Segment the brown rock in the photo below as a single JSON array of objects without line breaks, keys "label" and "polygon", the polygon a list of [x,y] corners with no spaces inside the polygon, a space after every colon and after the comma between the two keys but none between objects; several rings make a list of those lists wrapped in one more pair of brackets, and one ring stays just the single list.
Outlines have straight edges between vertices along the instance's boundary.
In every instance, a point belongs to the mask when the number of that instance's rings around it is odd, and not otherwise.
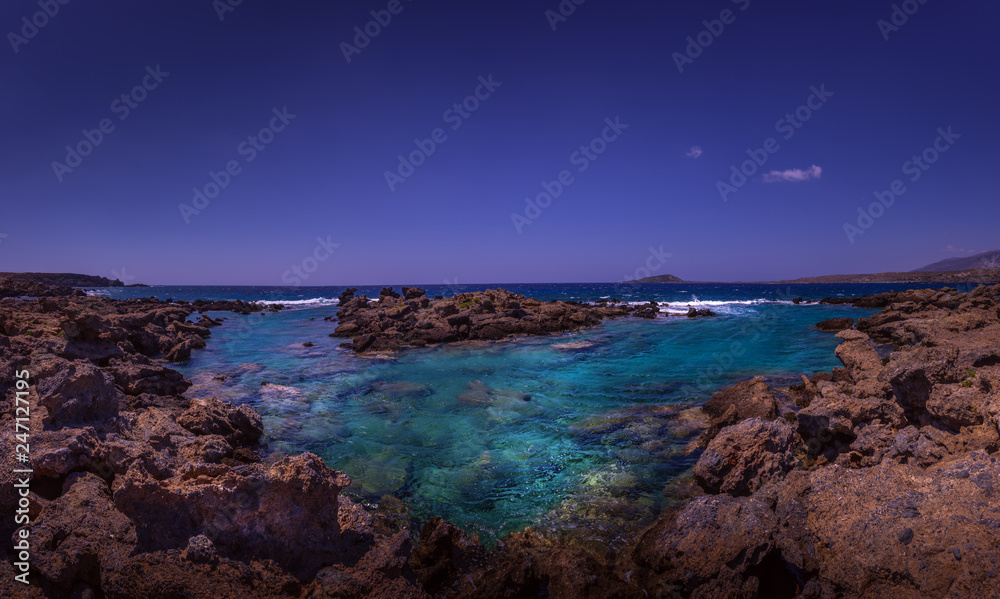
[{"label": "brown rock", "polygon": [[792,469],[796,463],[793,453],[795,431],[792,425],[782,420],[766,421],[753,418],[725,428],[711,441],[694,468],[695,481],[708,493],[726,493],[734,496],[749,495],[773,479],[779,478]]},{"label": "brown rock", "polygon": [[235,406],[212,398],[192,400],[191,407],[177,418],[177,423],[190,431],[199,435],[222,435],[232,446],[253,445],[260,439],[263,431],[263,424],[259,413],[248,405]]},{"label": "brown rock", "polygon": [[114,417],[126,404],[125,396],[114,386],[114,377],[88,362],[82,361],[48,360],[35,367],[33,373],[38,379],[37,390],[40,404],[48,409],[47,426],[60,427],[68,424],[104,421]]},{"label": "brown rock", "polygon": [[854,325],[854,318],[831,318],[816,324],[818,330],[828,332],[839,332],[847,329],[851,329]]},{"label": "brown rock", "polygon": [[347,477],[328,468],[312,453],[284,459],[269,467],[259,464],[232,469],[225,466],[192,464],[182,469],[178,476],[162,481],[155,480],[140,468],[131,468],[114,494],[115,506],[136,523],[140,545],[146,552],[186,547],[192,535],[205,534],[223,556],[236,560],[271,559],[301,579],[311,578],[324,565],[332,562],[342,550],[337,512],[339,492],[351,483]]},{"label": "brown rock", "polygon": [[778,402],[762,376],[736,384],[714,394],[712,398],[704,404],[703,409],[714,418],[722,416],[730,407],[734,407],[738,420],[753,418],[759,418],[765,420],[770,420],[778,417]]}]

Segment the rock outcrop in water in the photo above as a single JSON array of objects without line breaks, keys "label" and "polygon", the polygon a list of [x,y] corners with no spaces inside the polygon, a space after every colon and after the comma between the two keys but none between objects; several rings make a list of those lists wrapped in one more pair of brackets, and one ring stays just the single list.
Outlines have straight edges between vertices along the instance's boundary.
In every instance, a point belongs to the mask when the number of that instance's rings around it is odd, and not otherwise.
[{"label": "rock outcrop in water", "polygon": [[[431,518],[416,541],[400,523],[372,514],[340,494],[350,480],[312,455],[262,456],[260,416],[252,409],[189,393],[190,382],[163,362],[163,356],[185,342],[208,338],[209,321],[191,322],[194,304],[72,297],[0,303],[0,443],[14,447],[14,371],[31,372],[31,555],[30,588],[14,581],[13,553],[0,562],[0,595],[7,597],[203,598],[294,597],[508,598],[513,597],[797,597],[996,597],[1000,572],[1000,287],[981,287],[969,294],[924,290],[865,300],[887,304],[884,310],[839,333],[837,355],[845,366],[778,389],[760,377],[719,392],[704,407],[713,421],[693,473],[703,492],[663,514],[622,553],[528,531],[508,535],[492,550],[450,523]],[[622,409],[619,421],[577,426],[579,435],[666,430],[665,423],[692,410]],[[0,513],[13,514],[18,501],[13,484],[14,455],[0,452]],[[385,304],[390,310],[424,298],[411,288]],[[15,534],[13,518],[0,522],[4,539]],[[494,392],[472,384],[470,401]],[[568,303],[559,319],[583,309]]]},{"label": "rock outcrop in water", "polygon": [[543,302],[500,289],[458,294],[454,298],[431,300],[418,288],[403,288],[403,296],[385,287],[377,301],[354,295],[355,289],[349,289],[340,296],[339,323],[334,336],[352,338],[351,348],[357,353],[391,351],[406,347],[415,347],[466,340],[497,340],[520,335],[535,335],[570,331],[598,324],[603,319],[630,316],[637,309],[626,304],[603,303],[596,305],[557,301]]}]

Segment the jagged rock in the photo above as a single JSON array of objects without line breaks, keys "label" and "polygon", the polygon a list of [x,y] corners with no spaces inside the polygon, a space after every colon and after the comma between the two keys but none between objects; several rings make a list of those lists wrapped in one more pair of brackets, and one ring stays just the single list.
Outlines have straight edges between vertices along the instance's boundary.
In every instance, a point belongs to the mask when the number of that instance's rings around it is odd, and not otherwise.
[{"label": "jagged rock", "polygon": [[206,344],[203,338],[197,335],[192,334],[188,334],[184,336],[182,341],[178,343],[166,354],[165,359],[169,362],[183,362],[190,359],[192,350],[205,348]]},{"label": "jagged rock", "polygon": [[944,384],[935,386],[926,404],[927,411],[943,425],[957,431],[962,427],[977,425],[983,423],[983,417],[986,412],[987,396],[978,386],[965,387],[957,384]]},{"label": "jagged rock", "polygon": [[726,493],[734,496],[749,495],[771,480],[782,476],[794,467],[796,463],[793,453],[795,431],[792,425],[782,420],[768,421],[754,418],[726,427],[711,441],[694,468],[695,479],[702,488],[710,493]]},{"label": "jagged rock", "polygon": [[918,347],[913,349],[904,349],[893,353],[887,366],[887,377],[891,385],[895,400],[910,414],[916,419],[924,410],[934,385],[943,384],[960,383],[966,375],[957,365],[958,351],[955,347]]},{"label": "jagged rock", "polygon": [[727,495],[697,497],[675,516],[664,516],[642,535],[633,553],[636,562],[656,572],[665,572],[667,581],[673,585],[679,595],[682,590],[689,593],[698,587],[718,578],[727,567],[740,576],[739,581],[729,576],[729,585],[741,588],[744,583],[743,576],[754,571],[772,554],[779,550],[772,536],[779,530],[777,517],[764,501],[754,498],[734,498]]},{"label": "jagged rock", "polygon": [[404,299],[409,300],[418,299],[426,295],[426,291],[425,290],[413,287],[402,287],[402,294]]},{"label": "jagged rock", "polygon": [[633,313],[633,316],[640,318],[651,319],[655,319],[659,314],[659,306],[657,302],[653,301],[637,307]]},{"label": "jagged rock", "polygon": [[95,459],[100,443],[93,427],[86,427],[81,429],[65,428],[54,431],[42,431],[33,436],[32,441],[37,448],[32,454],[32,465],[37,475],[55,478],[66,475],[75,470],[88,467]]},{"label": "jagged rock", "polygon": [[99,590],[102,578],[119,566],[136,548],[135,526],[127,517],[115,509],[105,481],[91,473],[74,473],[69,476],[64,484],[64,494],[46,506],[34,522],[31,537],[32,542],[31,563],[47,586],[61,592],[59,596],[65,596],[81,582]]},{"label": "jagged rock", "polygon": [[177,417],[177,423],[192,432],[201,435],[222,435],[232,446],[253,445],[260,439],[263,431],[263,424],[259,413],[248,405],[233,406],[213,398],[192,400],[190,408]]},{"label": "jagged rock", "polygon": [[181,373],[155,363],[140,355],[132,355],[125,359],[112,360],[106,369],[114,376],[115,383],[127,394],[133,396],[138,396],[145,393],[153,395],[166,396],[174,396],[181,395],[191,386],[191,382],[184,377]]},{"label": "jagged rock", "polygon": [[819,383],[820,395],[814,398],[808,407],[804,408],[797,414],[798,432],[806,439],[817,437],[825,432],[850,436],[855,436],[854,427],[862,423],[879,422],[898,428],[905,426],[906,420],[903,410],[895,401],[883,398],[860,398],[839,392],[833,383]]},{"label": "jagged rock", "polygon": [[212,540],[220,555],[239,560],[258,558],[272,559],[302,580],[310,578],[325,564],[332,562],[342,550],[337,516],[338,494],[351,483],[346,476],[327,467],[312,453],[284,459],[270,466],[255,464],[232,469],[224,466],[191,463],[173,478],[158,482],[140,468],[131,468],[114,494],[115,505],[136,523],[139,544],[146,552],[186,547],[191,537],[202,533]]},{"label": "jagged rock", "polygon": [[410,558],[409,564],[425,589],[432,594],[437,594],[454,585],[464,572],[481,565],[486,551],[476,538],[470,539],[457,527],[435,516],[422,528],[419,544]]},{"label": "jagged rock", "polygon": [[713,419],[722,417],[731,406],[735,411],[736,420],[755,418],[770,420],[778,417],[778,401],[762,377],[756,377],[748,381],[741,382],[726,388],[714,394],[712,398],[704,404],[703,408]]},{"label": "jagged rock", "polygon": [[182,553],[182,559],[186,560],[193,563],[214,563],[218,562],[218,556],[214,544],[209,538],[204,535],[197,535],[190,538],[186,547]]},{"label": "jagged rock", "polygon": [[87,361],[68,361],[56,359],[45,361],[34,367],[34,374],[38,379],[37,390],[40,404],[48,409],[47,424],[52,427],[59,427],[76,423],[98,422],[113,418],[126,404],[125,396],[114,386],[114,377]]},{"label": "jagged rock", "polygon": [[820,322],[815,325],[818,330],[828,332],[839,332],[844,330],[851,329],[854,325],[854,318],[832,318]]}]

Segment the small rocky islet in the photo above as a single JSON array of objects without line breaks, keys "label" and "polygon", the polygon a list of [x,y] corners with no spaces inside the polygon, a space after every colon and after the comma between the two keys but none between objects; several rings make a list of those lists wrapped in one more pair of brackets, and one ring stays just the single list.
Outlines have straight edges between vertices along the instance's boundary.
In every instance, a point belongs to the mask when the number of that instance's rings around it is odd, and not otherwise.
[{"label": "small rocky islet", "polygon": [[[491,549],[447,521],[432,517],[415,536],[400,518],[368,510],[341,494],[351,480],[312,454],[273,456],[260,443],[263,421],[253,408],[224,401],[167,366],[210,342],[211,330],[223,322],[203,311],[258,312],[265,307],[244,302],[178,302],[81,297],[77,290],[0,284],[0,297],[39,297],[35,300],[0,300],[0,378],[4,445],[14,447],[14,372],[28,369],[32,393],[31,588],[14,582],[13,559],[0,561],[0,595],[15,597],[803,597],[996,597],[1000,570],[1000,286],[977,288],[967,295],[948,289],[882,294],[856,302],[882,310],[869,318],[823,325],[841,340],[835,354],[845,366],[786,384],[757,377],[722,390],[701,406],[632,406],[574,425],[574,434],[600,439],[624,435],[651,446],[654,456],[687,453],[694,464],[692,477],[671,484],[669,509],[646,517],[619,492],[630,484],[613,471],[595,473],[584,492],[571,494],[537,529],[510,534]],[[499,290],[445,300],[408,291],[373,305],[343,295],[337,335],[351,338],[355,352],[385,351],[426,344],[574,330],[611,318],[637,315],[634,306],[537,302]],[[4,452],[0,469],[0,507],[8,514],[16,510],[13,452]],[[465,400],[477,405],[505,392],[472,382]],[[618,527],[618,543],[612,552],[599,539],[605,526]],[[0,524],[0,533],[11,539],[16,530],[12,517]],[[422,394],[422,387],[376,391]],[[288,393],[268,385],[267,393]]]},{"label": "small rocky islet", "polygon": [[[535,335],[566,332],[598,325],[602,320],[627,317],[654,319],[666,305],[651,301],[645,304],[634,305],[611,299],[588,304],[572,301],[541,301],[500,289],[458,294],[451,298],[437,297],[431,300],[421,288],[403,287],[401,294],[388,287],[382,289],[378,300],[356,295],[357,288],[348,289],[339,297],[338,326],[332,336],[350,338],[352,342],[341,345],[358,353],[395,351],[405,347],[423,347],[427,345],[472,340],[494,341],[522,335]],[[716,316],[713,311],[691,307],[685,316],[692,318]]]}]

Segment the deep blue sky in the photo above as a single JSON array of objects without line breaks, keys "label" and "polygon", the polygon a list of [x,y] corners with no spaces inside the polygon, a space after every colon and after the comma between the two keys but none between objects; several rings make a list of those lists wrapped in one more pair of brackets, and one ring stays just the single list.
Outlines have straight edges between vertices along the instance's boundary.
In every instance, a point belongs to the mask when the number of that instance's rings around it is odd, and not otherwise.
[{"label": "deep blue sky", "polygon": [[[770,280],[812,275],[912,269],[937,260],[998,248],[1000,155],[996,68],[1000,52],[997,3],[928,1],[885,41],[876,22],[892,15],[892,2],[692,1],[655,2],[588,0],[553,31],[544,11],[558,9],[559,1],[517,2],[402,1],[403,10],[348,64],[340,46],[389,2],[244,1],[220,21],[211,0],[183,0],[166,3],[70,1],[15,53],[9,35],[40,10],[36,0],[6,0],[0,9],[3,144],[0,148],[0,270],[77,272],[112,276],[113,270],[152,284],[281,284],[284,273],[313,254],[320,236],[341,245],[304,281],[308,285],[434,283],[617,281],[644,265],[652,247],[673,255],[652,274],[674,274],[689,280]],[[760,171],[723,203],[716,183],[772,136],[780,146]],[[384,175],[439,126],[448,137],[407,180],[390,192]],[[187,224],[178,207],[234,159],[242,169],[226,189]],[[908,190],[852,244],[843,227],[898,178]],[[565,169],[575,181],[520,234],[510,218]],[[52,165],[106,118],[116,127],[78,168],[58,181]],[[726,8],[736,19],[680,74],[673,56]],[[949,126],[962,137],[914,183],[901,169]],[[629,126],[582,174],[570,156],[616,117]],[[250,163],[237,147],[272,121],[272,110],[286,108],[297,117]],[[814,85],[834,93],[787,142],[775,129],[777,121],[806,102]],[[111,102],[142,82],[148,65],[170,74],[123,121]],[[479,76],[502,83],[455,131],[444,112],[476,91]],[[782,176],[762,174],[799,170],[810,180],[767,182]]]}]

